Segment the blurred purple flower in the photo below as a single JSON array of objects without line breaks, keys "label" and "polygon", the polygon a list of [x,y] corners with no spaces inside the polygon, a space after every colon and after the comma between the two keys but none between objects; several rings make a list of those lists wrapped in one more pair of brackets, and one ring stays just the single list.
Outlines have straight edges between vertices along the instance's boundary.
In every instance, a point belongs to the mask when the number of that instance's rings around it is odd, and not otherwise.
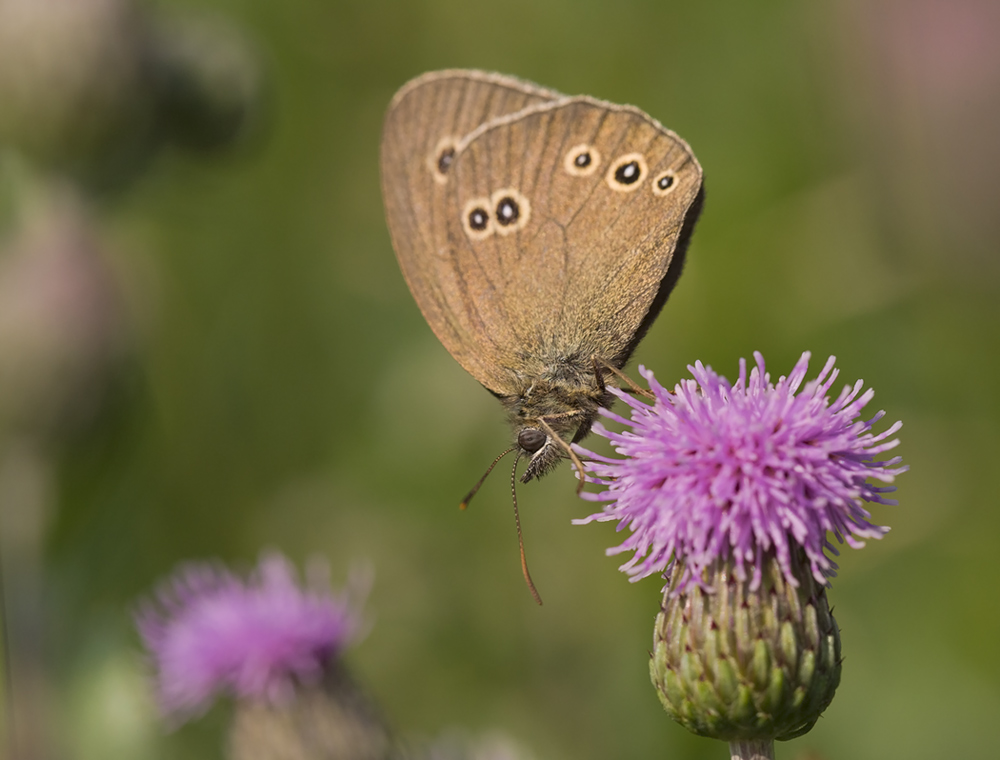
[{"label": "blurred purple flower", "polygon": [[226,692],[237,697],[283,702],[292,699],[296,681],[318,683],[327,664],[358,636],[361,626],[359,602],[352,600],[352,594],[332,595],[326,582],[316,581],[304,589],[298,584],[294,567],[286,558],[276,553],[263,556],[256,570],[245,580],[217,564],[194,563],[183,566],[159,590],[155,599],[142,603],[135,622],[157,670],[159,698],[163,712],[183,720],[205,711],[215,697]]},{"label": "blurred purple flower", "polygon": [[678,384],[672,394],[657,383],[651,372],[640,368],[655,397],[653,405],[616,393],[632,407],[631,421],[602,409],[602,414],[630,428],[619,434],[597,425],[594,431],[610,440],[623,459],[606,458],[578,447],[577,452],[594,460],[587,465],[592,481],[608,487],[604,491],[582,494],[589,500],[607,502],[602,511],[574,523],[618,521],[618,531],[628,527],[632,535],[607,553],[635,552],[621,568],[636,579],[659,573],[668,573],[680,559],[685,572],[676,589],[679,594],[694,585],[704,586],[703,571],[717,559],[732,561],[737,579],[746,580],[748,567],[752,569],[751,586],[757,588],[766,554],[773,552],[790,584],[799,585],[791,569],[796,544],[802,547],[814,577],[822,584],[835,574],[836,565],[826,553],[838,554],[826,532],[856,549],[868,538],[880,538],[889,528],[873,525],[861,501],[896,504],[882,496],[896,488],[869,484],[868,477],[887,484],[908,467],[898,465],[900,457],[877,461],[876,456],[897,446],[898,439],[886,440],[901,427],[900,421],[878,435],[871,430],[884,411],[863,422],[859,414],[875,393],[870,389],[862,393],[863,380],[845,388],[832,403],[826,395],[838,376],[831,356],[817,379],[804,384],[810,353],[804,353],[789,376],[772,385],[759,352],[748,380],[746,362],[741,358],[739,379],[734,385],[699,362],[690,369],[694,377]]}]

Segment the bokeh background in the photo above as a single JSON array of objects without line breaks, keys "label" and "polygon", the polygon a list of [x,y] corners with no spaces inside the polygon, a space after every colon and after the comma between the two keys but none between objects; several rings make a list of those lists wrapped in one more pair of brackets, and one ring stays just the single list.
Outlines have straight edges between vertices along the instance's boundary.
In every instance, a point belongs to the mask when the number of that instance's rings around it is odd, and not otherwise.
[{"label": "bokeh background", "polygon": [[[1000,704],[999,510],[994,467],[1000,459],[1000,140],[1000,6],[990,0],[839,0],[833,3],[511,0],[498,4],[447,0],[161,0],[153,9],[163,24],[196,20],[234,31],[260,73],[243,133],[217,151],[179,141],[116,153],[112,179],[70,162],[87,187],[69,215],[103,267],[84,287],[88,330],[106,369],[81,372],[57,424],[46,418],[44,442],[7,432],[3,441],[7,585],[28,578],[27,595],[51,756],[84,760],[219,758],[228,706],[169,733],[157,715],[130,615],[136,601],[181,560],[217,557],[247,568],[267,546],[300,561],[315,553],[328,557],[338,584],[357,560],[375,566],[371,632],[348,659],[402,734],[430,738],[444,731],[503,732],[538,758],[723,758],[724,744],[692,736],[666,718],[648,681],[647,662],[661,585],[653,579],[630,585],[603,550],[617,539],[611,526],[570,526],[589,506],[575,497],[569,467],[519,491],[529,559],[546,605],[536,607],[521,578],[505,467],[488,482],[466,514],[456,502],[509,440],[499,406],[440,346],[418,312],[397,267],[383,219],[377,161],[382,115],[395,89],[427,69],[472,67],[509,73],[567,92],[638,105],[688,140],[705,168],[707,200],[678,288],[634,358],[670,385],[698,358],[733,378],[739,357],[761,350],[774,374],[787,372],[802,351],[836,356],[846,383],[860,377],[877,390],[873,406],[904,422],[899,452],[913,469],[899,479],[899,507],[876,507],[874,517],[893,532],[859,552],[846,550],[831,594],[847,658],[837,698],[811,734],[777,748],[779,759],[988,757]],[[0,145],[0,277],[23,243],[24,212],[38,180],[19,145]],[[40,276],[0,287],[0,335],[18,335],[26,312],[52,292]],[[8,340],[0,367],[25,366],[22,341]]]}]

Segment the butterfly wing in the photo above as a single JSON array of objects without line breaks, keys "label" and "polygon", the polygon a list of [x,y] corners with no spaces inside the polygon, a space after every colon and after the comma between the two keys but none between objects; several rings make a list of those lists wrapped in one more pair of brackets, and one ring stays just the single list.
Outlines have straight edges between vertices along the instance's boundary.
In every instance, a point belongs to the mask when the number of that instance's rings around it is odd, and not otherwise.
[{"label": "butterfly wing", "polygon": [[388,225],[401,270],[420,308],[436,335],[467,371],[489,387],[488,359],[478,350],[483,338],[483,326],[469,317],[461,271],[455,268],[451,253],[454,243],[448,237],[447,218],[453,214],[454,190],[450,170],[460,143],[474,130],[495,119],[562,96],[557,93],[514,78],[477,71],[450,70],[426,74],[405,85],[394,97],[385,118],[380,156],[382,190]]},{"label": "butterfly wing", "polygon": [[[689,234],[701,200],[702,169],[684,141],[639,110],[581,97],[546,102],[482,125],[461,143],[451,168],[450,207],[445,209],[449,249],[437,258],[436,273],[454,289],[451,302],[464,329],[480,337],[477,348],[488,371],[477,379],[496,393],[507,395],[522,384],[519,377],[555,379],[591,368],[595,356],[621,367],[665,299],[664,285],[676,279],[669,267]],[[489,214],[492,227],[476,230],[476,210]]]}]

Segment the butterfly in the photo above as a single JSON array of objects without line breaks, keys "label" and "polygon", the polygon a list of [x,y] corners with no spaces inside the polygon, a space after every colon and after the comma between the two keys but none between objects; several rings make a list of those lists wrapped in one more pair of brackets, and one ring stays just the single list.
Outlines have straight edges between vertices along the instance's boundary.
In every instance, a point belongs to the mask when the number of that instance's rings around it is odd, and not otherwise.
[{"label": "butterfly", "polygon": [[525,483],[550,471],[565,457],[575,460],[582,479],[582,467],[570,445],[588,434],[599,410],[614,400],[604,380],[620,371],[660,310],[677,280],[704,195],[701,167],[686,142],[639,109],[582,96],[570,96],[508,76],[472,70],[447,70],[424,74],[403,86],[393,97],[385,118],[380,154],[381,184],[388,225],[401,270],[419,307],[436,336],[461,365],[502,403],[513,431],[513,450],[528,461],[520,480]]}]

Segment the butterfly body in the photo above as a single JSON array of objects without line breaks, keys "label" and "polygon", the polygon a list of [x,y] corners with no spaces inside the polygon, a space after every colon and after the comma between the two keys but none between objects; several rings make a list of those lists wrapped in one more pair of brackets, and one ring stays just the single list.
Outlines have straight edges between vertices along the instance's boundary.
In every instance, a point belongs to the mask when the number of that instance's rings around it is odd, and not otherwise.
[{"label": "butterfly body", "polygon": [[601,406],[608,406],[614,398],[598,380],[592,360],[590,371],[566,374],[564,366],[555,365],[550,373],[543,373],[529,380],[516,395],[499,397],[508,413],[508,420],[515,435],[515,440],[521,453],[529,458],[529,463],[521,478],[522,483],[538,477],[555,467],[565,456],[564,448],[555,441],[545,427],[564,440],[579,440],[589,432]]},{"label": "butterfly body", "polygon": [[614,400],[604,384],[609,372],[622,368],[660,309],[679,275],[686,246],[702,200],[702,169],[684,141],[639,110],[582,96],[572,97],[509,77],[473,71],[443,71],[424,75],[400,89],[386,115],[381,154],[382,185],[389,227],[403,274],[428,323],[454,358],[504,404],[519,452],[530,460],[521,481],[529,481],[552,469],[566,455],[569,443],[586,436],[599,410]]}]

